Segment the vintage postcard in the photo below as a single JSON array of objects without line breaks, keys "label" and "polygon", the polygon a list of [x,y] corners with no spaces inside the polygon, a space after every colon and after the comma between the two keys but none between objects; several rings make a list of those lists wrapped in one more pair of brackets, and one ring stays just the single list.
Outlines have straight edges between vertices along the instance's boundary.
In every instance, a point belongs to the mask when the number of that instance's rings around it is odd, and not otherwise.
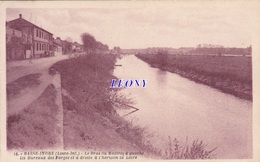
[{"label": "vintage postcard", "polygon": [[1,148],[0,161],[20,162],[57,161],[165,161],[191,160],[212,161],[227,161],[231,160],[260,161],[259,148],[259,109],[260,19],[260,1],[197,1],[138,1],[33,1],[19,2],[1,1],[0,10],[1,46],[0,50],[1,62],[1,96]]}]

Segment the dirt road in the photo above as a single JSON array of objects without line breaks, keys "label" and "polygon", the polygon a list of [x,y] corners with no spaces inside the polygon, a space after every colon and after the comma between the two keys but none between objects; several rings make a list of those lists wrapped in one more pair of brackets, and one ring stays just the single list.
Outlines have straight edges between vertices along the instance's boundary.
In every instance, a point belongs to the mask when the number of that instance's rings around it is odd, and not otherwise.
[{"label": "dirt road", "polygon": [[62,55],[60,56],[52,57],[37,59],[33,59],[31,64],[29,61],[30,60],[13,61],[7,62],[7,83],[9,83],[23,76],[34,73],[39,73],[48,71],[48,68],[54,64],[56,62],[68,58],[68,55]]}]

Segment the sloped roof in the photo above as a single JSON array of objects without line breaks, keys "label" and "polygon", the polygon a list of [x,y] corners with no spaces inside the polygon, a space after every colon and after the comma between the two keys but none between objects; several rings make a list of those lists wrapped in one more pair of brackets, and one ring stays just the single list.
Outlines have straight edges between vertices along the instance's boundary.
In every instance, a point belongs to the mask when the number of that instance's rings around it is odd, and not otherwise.
[{"label": "sloped roof", "polygon": [[53,43],[57,45],[62,46],[62,40],[58,39],[54,39],[53,42]]},{"label": "sloped roof", "polygon": [[54,45],[62,47],[62,44],[59,43],[54,41],[53,44]]},{"label": "sloped roof", "polygon": [[29,27],[27,26],[31,27],[35,27],[40,29],[52,35],[53,35],[52,33],[32,23],[22,18],[19,18],[12,20],[8,22],[7,21],[7,26],[14,27],[12,26],[23,27]]}]

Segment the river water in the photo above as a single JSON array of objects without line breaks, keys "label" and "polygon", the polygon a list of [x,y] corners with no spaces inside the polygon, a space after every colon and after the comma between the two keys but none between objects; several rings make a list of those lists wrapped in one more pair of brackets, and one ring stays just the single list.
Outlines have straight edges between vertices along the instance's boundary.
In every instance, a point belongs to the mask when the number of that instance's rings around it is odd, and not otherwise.
[{"label": "river water", "polygon": [[196,139],[204,141],[202,142],[209,145],[205,148],[208,150],[218,147],[214,152],[218,159],[245,158],[252,158],[252,102],[240,99],[231,95],[223,93],[213,88],[191,81],[176,74],[153,68],[133,55],[130,55],[118,60],[117,63],[123,66],[117,66],[113,74],[120,79],[148,79],[147,88],[127,88],[121,91],[123,94],[128,95],[136,102],[132,105],[140,109],[124,118],[133,122],[135,124],[147,128],[147,130],[155,136],[150,139],[156,147],[161,149],[166,148],[169,135],[172,139],[176,138],[184,145],[187,137],[189,143]]}]

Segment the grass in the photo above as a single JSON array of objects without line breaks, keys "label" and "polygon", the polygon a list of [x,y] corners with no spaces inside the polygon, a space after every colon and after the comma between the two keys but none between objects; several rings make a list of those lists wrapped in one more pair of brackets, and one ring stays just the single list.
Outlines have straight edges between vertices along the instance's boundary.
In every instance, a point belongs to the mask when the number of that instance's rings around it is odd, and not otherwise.
[{"label": "grass", "polygon": [[62,97],[64,112],[64,145],[65,149],[78,149],[104,151],[138,151],[143,152],[145,156],[161,159],[166,157],[164,154],[163,156],[158,148],[154,148],[152,143],[149,140],[152,135],[143,127],[137,126],[121,117],[117,114],[114,108],[124,107],[126,105],[120,105],[121,102],[128,104],[133,102],[113,89],[110,89],[111,79],[116,79],[112,74],[115,62],[115,57],[110,55],[88,55],[86,56],[82,56],[68,60],[61,61],[53,65],[50,69],[50,74],[57,70],[61,73],[62,87],[63,91],[66,91]]},{"label": "grass", "polygon": [[61,74],[61,80],[62,88],[67,91],[67,94],[62,96],[64,112],[64,143],[65,149],[80,149],[110,151],[117,151],[121,150],[128,151],[143,151],[148,150],[148,146],[144,145],[143,138],[144,134],[145,134],[142,128],[132,126],[129,122],[119,116],[116,112],[115,107],[121,107],[113,101],[122,102],[129,104],[131,101],[126,98],[119,95],[114,90],[109,88],[111,84],[111,80],[116,78],[112,74],[116,60],[116,57],[112,55],[94,54],[82,56],[68,60],[60,61],[52,66],[50,72],[57,71]]},{"label": "grass", "polygon": [[160,69],[176,73],[180,75],[196,82],[204,84],[220,90],[226,93],[232,94],[240,98],[248,100],[252,100],[252,61],[250,57],[223,57],[213,56],[179,55],[173,55],[169,54],[165,55],[167,61],[162,64],[159,60],[157,54],[138,54],[137,57],[150,64],[151,66],[160,68]]},{"label": "grass", "polygon": [[192,143],[190,147],[188,144],[188,139],[186,139],[186,144],[182,146],[180,145],[178,140],[175,137],[173,141],[169,135],[168,140],[168,146],[161,155],[164,159],[212,159],[216,158],[214,154],[212,153],[218,148],[215,148],[211,150],[207,150],[206,147],[207,145],[202,142],[204,141],[194,140]]},{"label": "grass", "polygon": [[53,85],[49,85],[40,97],[31,104],[20,113],[16,115],[10,116],[7,119],[7,147],[9,150],[14,149],[21,149],[25,150],[38,149],[44,149],[53,148],[56,142],[57,138],[55,135],[55,124],[56,120],[55,115],[56,117],[58,107],[55,103],[56,91]]},{"label": "grass", "polygon": [[[90,55],[86,56],[82,56],[68,60],[61,61],[53,65],[50,69],[54,69],[60,72],[61,76],[61,84],[64,89],[74,98],[80,103],[84,105],[83,107],[87,106],[91,107],[95,107],[101,111],[110,111],[106,109],[110,109],[112,112],[112,109],[108,100],[109,96],[109,90],[110,92],[109,86],[111,83],[111,78],[113,78],[112,74],[111,74],[114,67],[115,58],[107,55]],[[105,107],[101,110],[100,108],[101,106]]]},{"label": "grass", "polygon": [[[62,90],[63,94],[62,98],[64,119],[63,124],[64,128],[63,137],[65,149],[77,149],[105,151],[138,151],[142,152],[147,156],[159,158],[174,159],[187,158],[189,159],[210,158],[211,151],[205,151],[203,143],[196,142],[190,147],[186,147],[184,151],[177,155],[176,152],[181,146],[171,144],[176,141],[169,141],[169,147],[163,152],[166,154],[161,154],[160,150],[153,147],[149,139],[152,135],[147,132],[145,128],[137,126],[121,117],[117,114],[114,108],[125,106],[118,103],[131,104],[131,100],[110,89],[111,79],[116,79],[112,74],[115,62],[115,57],[110,55],[88,55],[82,56],[68,60],[61,61],[53,65],[50,69],[51,75],[57,70],[61,75]],[[56,128],[54,123],[57,123],[56,115],[58,112],[58,107],[55,103],[56,91],[53,85],[50,85],[38,99],[17,115],[9,116],[7,120],[7,146],[9,150],[16,149],[30,150],[33,149],[46,149],[53,148],[57,142]],[[23,84],[27,82],[19,80],[19,83]],[[17,86],[19,91],[21,86]],[[199,150],[194,155],[194,151]]]},{"label": "grass", "polygon": [[253,81],[252,80],[252,62],[251,57],[235,57],[229,56],[231,57],[203,56],[195,56],[175,55],[168,55],[169,61],[169,62],[173,61],[174,64],[176,64],[189,67],[200,71],[204,71],[209,73],[222,74],[224,73],[225,75],[234,77],[235,78],[249,82]]},{"label": "grass", "polygon": [[33,88],[38,86],[39,84],[40,86],[40,81],[39,79],[41,75],[40,73],[35,73],[37,74],[30,74],[22,77],[12,82],[7,84],[7,100],[9,100],[14,97],[15,97],[22,92],[21,91],[25,90],[27,88]]},{"label": "grass", "polygon": [[122,103],[129,105],[132,103],[131,99],[121,95],[119,91],[109,88],[111,84],[111,79],[115,79],[116,77],[112,75],[116,59],[114,55],[86,55],[88,56],[83,56],[69,60],[65,60],[57,63],[49,69],[54,69],[60,72],[62,80],[62,88],[66,90],[70,96],[63,94],[64,121],[64,141],[65,149],[77,149],[109,151],[117,151],[121,150],[126,151],[139,151],[144,152],[145,155],[150,156],[159,156],[158,152],[152,146],[147,139],[148,134],[145,128],[135,126],[130,122],[119,116],[116,112],[115,108],[127,108]]}]

